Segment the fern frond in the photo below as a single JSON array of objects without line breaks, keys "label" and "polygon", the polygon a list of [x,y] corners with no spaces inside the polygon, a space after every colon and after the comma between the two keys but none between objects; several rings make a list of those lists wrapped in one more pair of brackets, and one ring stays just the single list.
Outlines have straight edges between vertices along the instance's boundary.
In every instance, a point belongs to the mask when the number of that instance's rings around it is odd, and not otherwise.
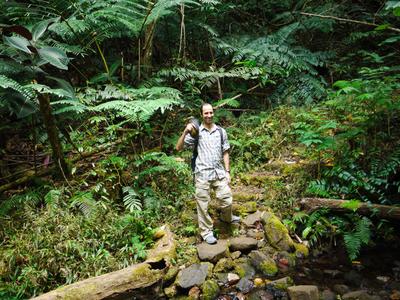
[{"label": "fern frond", "polygon": [[127,187],[123,187],[122,190],[124,194],[123,201],[126,208],[129,209],[130,212],[137,211],[141,211],[142,209],[142,204],[138,194],[132,187],[126,186]]},{"label": "fern frond", "polygon": [[90,192],[77,192],[72,196],[70,200],[71,202],[71,206],[74,207],[78,208],[86,217],[88,217],[93,214],[97,207],[97,204],[93,197],[92,193]]},{"label": "fern frond", "polygon": [[14,90],[20,93],[28,101],[34,99],[36,96],[34,92],[32,90],[21,85],[16,81],[3,75],[0,75],[0,87],[5,89],[9,88]]}]

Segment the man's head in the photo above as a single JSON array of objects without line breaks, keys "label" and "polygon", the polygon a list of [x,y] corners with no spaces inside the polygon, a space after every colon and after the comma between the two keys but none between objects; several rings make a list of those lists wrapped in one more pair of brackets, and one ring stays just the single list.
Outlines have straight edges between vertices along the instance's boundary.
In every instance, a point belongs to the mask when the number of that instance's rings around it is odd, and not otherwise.
[{"label": "man's head", "polygon": [[201,113],[203,121],[205,125],[211,125],[213,122],[214,111],[212,105],[208,103],[203,103],[201,107]]}]

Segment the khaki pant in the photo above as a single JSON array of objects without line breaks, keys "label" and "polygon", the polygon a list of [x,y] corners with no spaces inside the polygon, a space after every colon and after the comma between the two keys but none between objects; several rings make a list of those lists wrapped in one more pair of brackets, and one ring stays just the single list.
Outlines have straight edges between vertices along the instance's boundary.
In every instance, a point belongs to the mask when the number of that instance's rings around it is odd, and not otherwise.
[{"label": "khaki pant", "polygon": [[196,190],[195,195],[196,200],[197,204],[198,222],[202,238],[205,239],[208,235],[212,233],[213,227],[213,223],[211,218],[208,212],[208,206],[211,199],[210,196],[211,189],[215,190],[217,200],[221,209],[221,214],[220,216],[221,220],[230,223],[232,218],[232,193],[226,178],[209,181],[198,178],[196,178],[195,183]]}]

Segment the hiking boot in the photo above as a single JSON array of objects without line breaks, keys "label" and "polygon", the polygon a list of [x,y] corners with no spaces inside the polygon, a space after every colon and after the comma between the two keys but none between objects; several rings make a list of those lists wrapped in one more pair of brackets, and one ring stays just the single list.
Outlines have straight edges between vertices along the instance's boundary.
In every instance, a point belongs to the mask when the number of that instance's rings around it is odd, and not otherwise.
[{"label": "hiking boot", "polygon": [[231,222],[233,224],[238,224],[240,222],[241,218],[238,216],[232,215]]},{"label": "hiking boot", "polygon": [[217,239],[215,238],[213,234],[209,234],[205,239],[204,237],[204,240],[206,243],[212,245],[210,244],[215,244],[217,243]]}]

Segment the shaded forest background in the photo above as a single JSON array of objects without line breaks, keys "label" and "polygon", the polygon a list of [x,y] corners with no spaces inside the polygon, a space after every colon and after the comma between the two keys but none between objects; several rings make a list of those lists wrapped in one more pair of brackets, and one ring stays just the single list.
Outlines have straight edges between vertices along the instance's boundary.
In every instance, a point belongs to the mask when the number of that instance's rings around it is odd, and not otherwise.
[{"label": "shaded forest background", "polygon": [[[238,178],[250,170],[260,170],[273,161],[301,162],[304,166],[290,186],[277,182],[272,207],[279,212],[291,230],[296,231],[316,247],[332,237],[343,239],[351,259],[356,258],[362,246],[377,236],[390,239],[395,230],[387,220],[362,217],[355,213],[359,202],[398,206],[400,182],[399,111],[400,1],[290,1],[148,0],[56,1],[35,0],[28,3],[21,1],[2,1],[0,21],[2,40],[0,44],[0,222],[0,298],[26,298],[81,279],[118,269],[144,259],[154,229],[163,222],[177,222],[177,215],[193,192],[190,169],[187,163],[191,153],[176,158],[173,147],[189,116],[197,116],[201,102],[211,102],[216,109],[216,121],[227,129],[232,148],[231,155],[233,175]],[[304,196],[348,199],[349,214],[339,217],[324,209],[309,216],[296,210],[296,199]],[[188,236],[197,235],[195,223],[176,224],[177,234]]]}]

